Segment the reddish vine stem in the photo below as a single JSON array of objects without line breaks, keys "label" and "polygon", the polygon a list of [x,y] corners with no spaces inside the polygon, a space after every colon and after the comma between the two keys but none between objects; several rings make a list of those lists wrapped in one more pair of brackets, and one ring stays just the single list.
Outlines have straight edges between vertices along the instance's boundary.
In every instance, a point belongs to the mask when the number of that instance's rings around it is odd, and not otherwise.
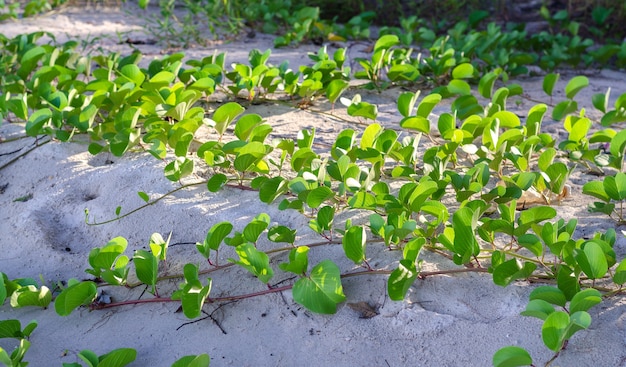
[{"label": "reddish vine stem", "polygon": [[[264,290],[240,295],[221,297],[207,298],[207,303],[217,303],[233,301],[256,297],[273,293],[282,292],[293,288],[293,284],[283,286],[270,288]],[[160,297],[154,297],[156,298],[131,300],[105,304],[93,304],[90,309],[105,309],[128,305],[164,302],[181,302],[170,298]],[[456,269],[426,272],[420,272],[419,275],[421,279],[431,276],[450,274],[472,272],[487,272],[486,268],[466,268],[464,269]],[[393,271],[387,270],[368,269],[340,275],[342,279],[356,276],[367,275],[389,275]]]}]

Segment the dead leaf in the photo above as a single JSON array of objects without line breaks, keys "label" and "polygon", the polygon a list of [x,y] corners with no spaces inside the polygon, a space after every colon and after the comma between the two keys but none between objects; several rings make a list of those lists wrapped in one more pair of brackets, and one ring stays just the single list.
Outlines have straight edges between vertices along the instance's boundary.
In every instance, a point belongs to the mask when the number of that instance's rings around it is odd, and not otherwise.
[{"label": "dead leaf", "polygon": [[361,318],[367,319],[372,318],[378,315],[378,313],[376,309],[372,307],[369,303],[362,301],[361,302],[353,303],[347,303],[347,306],[353,310],[359,313]]}]

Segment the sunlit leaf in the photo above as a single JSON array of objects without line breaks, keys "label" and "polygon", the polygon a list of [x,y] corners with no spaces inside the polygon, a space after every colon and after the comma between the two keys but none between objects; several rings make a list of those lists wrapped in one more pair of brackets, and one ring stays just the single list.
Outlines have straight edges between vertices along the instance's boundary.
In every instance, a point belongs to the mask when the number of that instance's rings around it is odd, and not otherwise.
[{"label": "sunlit leaf", "polygon": [[346,298],[343,292],[339,267],[329,260],[324,260],[315,266],[308,277],[299,279],[293,286],[293,296],[295,301],[313,312],[325,314],[335,314],[337,304],[343,302]]},{"label": "sunlit leaf", "polygon": [[390,274],[388,281],[388,292],[390,299],[397,301],[403,300],[410,287],[411,287],[418,274],[416,266],[414,261],[404,259],[399,262],[398,267]]}]

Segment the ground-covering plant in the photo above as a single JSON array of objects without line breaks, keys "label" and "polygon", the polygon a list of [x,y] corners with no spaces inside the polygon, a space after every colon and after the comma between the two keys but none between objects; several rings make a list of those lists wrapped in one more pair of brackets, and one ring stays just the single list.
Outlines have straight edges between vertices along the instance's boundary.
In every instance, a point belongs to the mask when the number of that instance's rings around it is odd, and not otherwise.
[{"label": "ground-covering plant", "polygon": [[[277,202],[280,209],[298,210],[309,217],[310,227],[324,239],[318,244],[297,244],[295,230],[281,225],[271,226],[269,215],[261,213],[237,232],[231,222],[215,223],[196,244],[200,260],[185,263],[178,290],[163,290],[159,263],[166,260],[169,240],[156,233],[149,239],[149,250],[137,250],[129,257],[125,238],[117,237],[90,252],[86,271],[94,279],[69,281],[52,289],[42,281],[4,277],[0,285],[0,304],[9,299],[12,307],[47,307],[53,300],[56,313],[65,317],[79,307],[110,308],[132,303],[179,302],[187,318],[199,318],[205,304],[236,300],[291,289],[295,301],[313,312],[334,313],[338,304],[344,301],[343,278],[376,274],[388,276],[388,296],[401,301],[417,279],[433,275],[421,270],[421,251],[430,251],[462,267],[449,272],[490,272],[495,284],[505,286],[517,280],[540,277],[552,280],[555,286],[534,289],[524,314],[543,319],[542,338],[556,358],[574,332],[590,327],[590,308],[601,301],[599,290],[617,293],[626,279],[624,260],[619,263],[614,251],[615,231],[598,232],[590,239],[576,238],[577,221],[558,218],[552,204],[565,198],[567,178],[579,163],[600,170],[622,170],[626,137],[608,127],[621,122],[623,95],[609,111],[607,94],[594,97],[593,105],[605,115],[597,124],[607,128],[591,134],[594,122],[578,109],[577,93],[589,84],[585,77],[573,77],[564,88],[566,99],[553,105],[551,114],[569,133],[565,141],[557,141],[541,128],[551,106],[541,103],[531,106],[524,120],[508,110],[508,97],[523,95],[521,86],[495,82],[507,79],[507,67],[484,68],[448,44],[453,37],[434,41],[429,58],[411,58],[411,50],[400,47],[400,37],[389,34],[376,41],[371,59],[358,60],[362,68],[352,76],[369,80],[367,87],[380,88],[421,83],[438,87],[429,94],[405,91],[398,96],[399,128],[406,132],[401,139],[399,132],[377,123],[377,108],[359,95],[345,102],[347,115],[370,120],[363,130],[347,129],[339,133],[329,152],[314,150],[315,130],[301,130],[295,138],[270,140],[272,128],[260,115],[245,113],[244,100],[300,98],[293,106],[308,107],[322,94],[332,103],[340,99],[352,74],[345,64],[345,48],[330,56],[325,48],[310,56],[314,64],[292,71],[287,64],[268,65],[269,51],[252,50],[247,64],[237,64],[227,71],[223,54],[185,62],[183,54],[174,54],[152,61],[146,69],[138,66],[141,54],[84,57],[75,51],[75,41],[58,46],[36,44],[42,33],[0,39],[1,90],[0,111],[3,117],[24,121],[27,136],[49,135],[64,142],[82,134],[90,139],[89,151],[95,154],[107,151],[119,157],[141,149],[166,162],[164,175],[177,182],[203,167],[211,176],[201,184],[214,192],[228,186],[257,190],[262,203]],[[270,287],[252,294],[211,297],[212,279],[200,276],[239,266]],[[584,191],[605,202],[599,208],[613,214],[617,202],[620,221],[624,175],[618,172],[599,183],[585,184]],[[359,270],[343,271],[333,258],[309,265],[309,252],[322,246],[339,246]],[[145,286],[153,298],[108,303],[98,288]],[[530,354],[518,347],[504,347],[493,357],[496,367],[533,364]],[[371,246],[383,246],[397,253],[396,260],[379,268],[371,267],[367,250]],[[15,333],[24,341],[16,351],[1,358],[21,364],[33,326]],[[336,214],[356,210],[368,212],[367,221],[336,223]],[[207,112],[205,106],[217,89],[230,93],[231,99]],[[452,98],[451,109],[435,119],[430,113],[444,98]],[[214,128],[216,138],[197,142],[196,132],[202,125]],[[543,196],[543,205],[531,206],[522,195],[531,189]],[[547,98],[552,96],[558,74],[548,74],[543,81]],[[93,365],[108,357],[85,352],[78,357]],[[234,257],[220,265],[219,251],[228,248]],[[287,285],[271,286],[270,280],[297,276]],[[281,247],[259,248],[261,235]],[[283,253],[277,269],[268,255]],[[112,221],[133,213],[118,208]],[[140,192],[146,207],[158,201]],[[442,199],[457,203],[445,206]],[[603,149],[604,158],[594,158]]]},{"label": "ground-covering plant", "polygon": [[31,17],[43,13],[48,12],[64,4],[69,0],[30,0],[22,2],[23,1],[10,1],[6,2],[3,0],[0,3],[0,21],[4,21],[10,19],[16,19],[19,17]]}]

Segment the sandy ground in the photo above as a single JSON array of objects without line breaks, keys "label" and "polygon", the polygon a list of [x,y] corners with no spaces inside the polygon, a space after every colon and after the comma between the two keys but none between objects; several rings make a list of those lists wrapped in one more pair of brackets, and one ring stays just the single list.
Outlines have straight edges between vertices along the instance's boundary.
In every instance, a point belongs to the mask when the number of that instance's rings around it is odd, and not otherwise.
[{"label": "sandy ground", "polygon": [[[353,277],[342,281],[349,303],[366,302],[378,309],[378,316],[365,319],[344,303],[333,316],[314,315],[294,302],[290,291],[222,304],[209,304],[204,309],[212,317],[190,325],[175,303],[146,304],[93,311],[82,309],[62,318],[51,309],[12,309],[7,303],[0,308],[0,319],[38,320],[39,326],[31,337],[32,346],[25,358],[33,366],[48,366],[78,361],[77,353],[86,348],[101,354],[120,347],[136,348],[138,356],[133,366],[168,366],[183,355],[208,353],[214,366],[488,366],[496,349],[513,344],[529,350],[537,365],[543,365],[552,355],[541,341],[541,321],[520,316],[533,286],[519,281],[504,289],[495,285],[487,274],[464,274],[452,276],[433,276],[416,282],[402,303],[387,299],[385,276]],[[254,216],[265,211],[275,223],[297,229],[299,246],[323,240],[308,228],[308,219],[294,211],[279,211],[277,206],[260,203],[257,193],[230,188],[212,194],[202,186],[185,189],[133,215],[106,225],[86,226],[83,209],[88,208],[92,219],[99,221],[114,217],[115,207],[122,206],[122,214],[143,204],[136,192],[144,191],[154,199],[179,186],[163,177],[163,163],[146,154],[130,154],[122,158],[87,153],[85,144],[65,144],[53,141],[37,148],[0,171],[0,250],[0,270],[12,278],[43,276],[48,285],[71,278],[86,279],[87,257],[91,248],[105,245],[112,237],[123,236],[129,240],[128,256],[133,250],[145,247],[152,232],[173,233],[171,244],[202,241],[212,224],[229,219],[239,231]],[[0,32],[8,36],[44,29],[55,34],[59,41],[75,38],[98,41],[85,43],[87,48],[128,53],[132,47],[119,43],[120,37],[151,38],[142,31],[143,14],[134,9],[118,10],[85,8],[0,25]],[[560,366],[626,366],[626,302],[621,298],[610,298],[591,310],[593,321],[591,329],[576,334],[554,364]],[[259,105],[248,109],[265,117],[274,129],[273,136],[294,137],[299,129],[317,127],[319,149],[332,143],[337,133],[347,127],[360,129],[364,127],[326,115],[282,105]],[[611,226],[625,230],[603,216],[589,214],[586,209],[591,199],[581,194],[582,183],[593,178],[580,169],[571,179],[573,195],[556,208],[561,218],[578,218],[580,238]],[[230,268],[212,273],[214,287],[210,297],[244,294],[267,289],[242,269]],[[245,61],[250,48],[268,49],[272,44],[272,37],[259,34],[254,38],[183,50],[189,58],[201,58],[216,51],[227,52],[228,61]],[[576,98],[589,109],[591,95],[612,88],[613,98],[626,91],[626,74],[612,71],[587,71],[592,84]],[[396,89],[380,94],[360,92],[366,100],[379,105],[381,124],[396,129],[400,118],[395,108]],[[187,262],[202,262],[192,245],[179,245],[170,247],[166,272],[173,273]],[[272,51],[271,64],[289,60],[292,67],[309,62],[306,53],[319,47],[311,45]],[[33,138],[0,144],[0,166],[36,144]],[[367,248],[374,267],[393,269],[395,255],[376,244]],[[326,258],[343,259],[340,245],[312,250],[311,265]],[[116,301],[151,297],[140,289],[105,289]],[[542,100],[541,77],[518,80],[530,98]],[[4,122],[0,127],[0,138],[7,139],[23,135],[23,125]],[[162,54],[160,45],[138,45],[146,62]],[[426,269],[451,268],[441,258],[426,254]],[[512,110],[522,115],[535,103],[525,98]],[[558,123],[547,121],[546,131],[556,135],[565,133]],[[626,254],[626,242],[620,234],[616,248],[619,260]],[[367,45],[357,44],[350,47],[350,58],[364,51]],[[336,260],[344,273],[356,268],[346,260]],[[162,292],[169,292],[177,287],[178,279],[162,286]],[[564,73],[556,90],[561,90],[573,74]],[[15,342],[1,338],[0,345],[11,350]],[[274,266],[286,258],[279,254],[271,259]],[[328,110],[330,105],[322,103],[314,108]],[[259,243],[260,248],[270,249],[270,242]],[[184,183],[202,180],[198,177],[190,177]],[[26,201],[15,201],[25,196],[31,197]],[[224,259],[234,255],[224,251]]]}]

